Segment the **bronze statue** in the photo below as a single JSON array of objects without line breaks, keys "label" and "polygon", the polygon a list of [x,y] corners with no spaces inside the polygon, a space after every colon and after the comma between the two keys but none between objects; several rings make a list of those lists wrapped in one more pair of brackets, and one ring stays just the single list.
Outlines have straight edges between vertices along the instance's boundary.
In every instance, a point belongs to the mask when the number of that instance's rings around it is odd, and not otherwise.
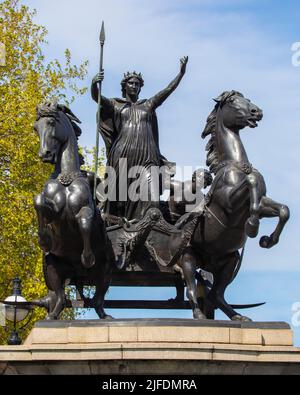
[{"label": "bronze statue", "polygon": [[[215,175],[211,188],[205,198],[205,204],[202,208],[183,214],[174,225],[167,223],[162,217],[156,224],[150,234],[145,245],[151,258],[156,264],[160,271],[180,272],[186,284],[188,297],[193,310],[194,319],[205,319],[206,315],[200,304],[197,286],[197,281],[202,280],[197,270],[201,269],[213,274],[213,283],[206,288],[205,304],[211,309],[220,308],[231,320],[250,321],[248,317],[238,314],[233,307],[226,302],[224,295],[226,288],[234,279],[240,268],[242,257],[238,251],[245,246],[247,236],[255,238],[260,218],[278,217],[279,221],[275,231],[269,236],[263,236],[260,240],[261,247],[270,248],[278,243],[280,234],[289,218],[289,208],[281,203],[276,203],[266,196],[266,188],[263,176],[250,164],[240,137],[240,131],[246,127],[255,128],[262,117],[262,111],[240,93],[235,91],[222,93],[216,100],[217,104],[208,118],[203,135],[203,139],[210,134],[211,138],[207,145],[207,164]],[[145,254],[140,260],[140,266],[145,262]]]},{"label": "bronze statue", "polygon": [[280,235],[286,222],[289,218],[289,211],[288,207],[280,203],[275,202],[266,196],[266,188],[263,176],[250,163],[240,137],[240,131],[246,127],[255,128],[262,117],[262,111],[237,91],[223,92],[216,100],[216,106],[208,118],[202,137],[211,136],[207,146],[207,164],[215,175],[211,188],[207,196],[203,214],[194,230],[189,247],[184,251],[178,263],[186,282],[189,299],[193,310],[194,318],[201,319],[205,317],[198,303],[195,277],[197,268],[201,268],[209,272],[213,273],[214,279],[213,285],[207,297],[215,308],[220,308],[231,320],[250,320],[238,314],[224,299],[224,292],[235,276],[240,264],[240,255],[238,250],[244,246],[247,236],[256,237],[260,219],[266,217],[278,217],[279,221],[275,231],[269,236],[263,236],[260,240],[261,247],[270,248],[278,243]]},{"label": "bronze statue", "polygon": [[[39,243],[43,251],[44,278],[49,291],[47,296],[31,304],[46,308],[48,312],[47,319],[58,319],[66,304],[65,286],[67,282],[75,286],[83,301],[90,307],[94,307],[100,319],[110,319],[103,308],[104,298],[110,284],[113,269],[121,268],[130,261],[144,243],[149,233],[160,216],[159,210],[149,209],[142,220],[131,226],[125,223],[109,234],[112,240],[108,237],[105,225],[100,212],[96,206],[92,196],[94,176],[81,170],[82,159],[78,151],[77,140],[82,131],[76,123],[80,122],[70,109],[56,103],[48,103],[38,106],[37,112],[37,120],[34,127],[39,136],[40,142],[40,148],[39,155],[43,162],[55,165],[55,170],[47,181],[41,193],[35,197],[34,203],[38,218],[39,228]],[[83,289],[85,285],[90,286],[95,286],[95,293],[92,300],[87,299],[84,295]]]},{"label": "bronze statue", "polygon": [[[100,37],[101,51],[100,72],[93,79],[91,89],[92,98],[98,103],[100,113],[98,130],[105,142],[107,154],[107,165],[116,171],[116,178],[109,186],[116,194],[116,199],[106,199],[103,210],[96,206],[95,196],[96,176],[81,171],[77,140],[81,132],[78,118],[66,107],[56,103],[39,106],[35,127],[40,139],[40,156],[43,161],[55,164],[54,172],[46,183],[41,194],[34,199],[39,222],[39,241],[44,253],[44,271],[49,293],[43,300],[34,303],[48,308],[48,319],[57,319],[66,303],[64,287],[67,280],[76,286],[84,302],[83,286],[96,285],[96,293],[88,307],[93,306],[100,318],[112,318],[104,312],[104,297],[112,279],[128,278],[131,285],[146,285],[155,273],[156,284],[162,284],[167,275],[169,285],[173,280],[178,292],[173,304],[184,304],[184,285],[195,319],[213,318],[214,309],[220,308],[231,320],[246,321],[250,319],[237,313],[235,309],[255,306],[251,305],[234,307],[226,302],[224,295],[227,286],[233,281],[241,266],[242,256],[238,250],[244,248],[247,237],[257,237],[261,218],[278,217],[279,221],[273,233],[260,239],[260,247],[270,248],[277,244],[281,233],[290,216],[288,207],[267,197],[264,177],[250,164],[239,132],[246,127],[255,128],[263,116],[262,110],[237,91],[223,92],[216,100],[216,105],[208,118],[202,137],[211,136],[206,146],[208,170],[195,172],[191,181],[181,182],[169,179],[170,199],[166,202],[161,201],[160,196],[164,186],[162,177],[158,183],[154,182],[152,169],[164,167],[173,175],[174,163],[169,162],[160,154],[157,119],[155,111],[177,87],[185,73],[188,57],[181,58],[180,72],[167,88],[147,100],[139,100],[139,95],[144,83],[141,73],[126,73],[121,83],[123,98],[109,99],[103,96],[97,86],[104,79],[103,64],[104,25]],[[139,178],[141,188],[146,184],[148,192],[148,199],[130,199],[128,191],[133,184],[130,168],[141,167]],[[176,196],[176,189],[194,195],[199,183],[205,188],[211,185],[210,189],[199,205],[187,200],[184,193],[181,201]],[[204,289],[204,296],[198,296],[199,285]],[[140,282],[134,283],[136,271]],[[213,274],[210,279],[203,272]],[[190,211],[186,205],[194,205]]]},{"label": "bronze statue", "polygon": [[77,123],[81,121],[66,107],[52,103],[38,106],[35,128],[40,140],[40,148],[39,155],[43,162],[55,164],[55,170],[47,181],[41,193],[35,197],[35,208],[38,216],[39,228],[39,242],[44,252],[44,273],[47,286],[50,292],[47,301],[49,309],[47,319],[57,319],[65,306],[65,282],[72,278],[80,291],[84,282],[93,280],[92,284],[96,285],[96,290],[93,301],[93,305],[100,318],[109,318],[103,308],[104,297],[110,282],[114,259],[112,247],[107,236],[103,220],[94,203],[88,179],[85,173],[80,171],[80,157],[78,151],[77,139],[81,132]]},{"label": "bronze statue", "polygon": [[[116,171],[116,178],[114,187],[117,192],[117,202],[107,201],[104,211],[115,216],[125,217],[129,220],[142,217],[150,207],[159,207],[159,198],[160,194],[159,185],[152,182],[151,173],[151,167],[164,165],[171,168],[173,166],[160,154],[157,120],[155,111],[177,87],[185,73],[188,57],[183,57],[181,61],[180,71],[176,78],[163,90],[148,100],[139,100],[139,95],[144,83],[142,75],[135,72],[125,74],[121,83],[123,99],[108,99],[101,95],[101,120],[100,131],[105,142],[108,160],[107,164]],[[128,198],[120,202],[119,180],[127,181],[123,189],[129,188],[131,181],[128,176],[127,170],[120,168],[122,158],[126,158],[128,170],[136,166],[142,166],[141,182],[148,183],[149,194],[157,198],[146,201],[133,201]],[[96,75],[92,81],[91,92],[93,99],[98,103],[98,92],[97,83],[102,81],[104,77],[104,72]]]}]

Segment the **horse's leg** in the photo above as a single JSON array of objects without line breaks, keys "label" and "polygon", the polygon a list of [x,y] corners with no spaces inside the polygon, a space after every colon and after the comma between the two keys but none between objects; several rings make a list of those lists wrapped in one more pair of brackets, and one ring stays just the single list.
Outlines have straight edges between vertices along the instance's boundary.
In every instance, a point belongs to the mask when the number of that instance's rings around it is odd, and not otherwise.
[{"label": "horse's leg", "polygon": [[258,180],[255,174],[251,173],[247,178],[247,182],[249,190],[250,204],[250,216],[245,225],[245,231],[247,235],[251,238],[255,238],[257,236],[259,229],[259,206],[261,197],[259,193],[259,185]]},{"label": "horse's leg", "polygon": [[182,269],[178,264],[175,264],[173,267],[175,273],[177,273],[177,275],[174,280],[174,285],[176,289],[176,296],[177,297],[168,299],[168,301],[173,302],[178,302],[176,301],[183,302],[184,300],[184,289],[185,291],[184,277]]},{"label": "horse's leg", "polygon": [[207,296],[208,300],[216,307],[214,308],[219,308],[232,320],[247,321],[251,321],[248,317],[242,316],[235,311],[226,301],[224,295],[227,286],[231,283],[232,277],[240,256],[238,252],[231,254],[220,264],[218,261],[218,266],[214,272],[214,281],[213,286],[211,290]]},{"label": "horse's leg", "polygon": [[185,301],[184,300],[184,284],[181,278],[175,280],[176,296],[173,300],[181,302]]},{"label": "horse's leg", "polygon": [[47,282],[52,290],[56,296],[56,302],[54,308],[49,311],[47,315],[46,319],[50,320],[53,319],[55,320],[59,318],[60,313],[61,313],[65,306],[65,297],[63,272],[61,267],[62,263],[58,261],[60,259],[52,254],[49,254],[45,257],[46,261],[46,268],[45,268],[47,275]]},{"label": "horse's leg", "polygon": [[104,302],[104,298],[107,291],[108,290],[110,281],[109,282],[107,278],[103,277],[102,282],[97,284],[95,294],[93,298],[93,302],[95,310],[100,319],[112,319],[113,317],[105,313],[105,311],[103,307]]},{"label": "horse's leg", "polygon": [[36,211],[38,220],[38,230],[39,244],[42,249],[46,252],[49,252],[51,249],[51,238],[46,228],[45,214],[45,210],[47,207],[45,204],[44,199],[42,194],[41,194],[34,196],[34,207]]},{"label": "horse's leg", "polygon": [[83,251],[81,257],[82,264],[86,268],[91,268],[95,263],[95,258],[94,254],[92,250],[91,240],[92,234],[92,230],[94,215],[94,211],[92,208],[85,206],[87,207],[82,207],[76,217],[83,240]]},{"label": "horse's leg", "polygon": [[260,246],[263,248],[270,248],[277,244],[279,240],[280,235],[285,225],[288,220],[290,215],[289,208],[285,205],[276,202],[269,198],[265,196],[261,199],[260,208],[260,218],[264,217],[269,218],[278,217],[279,220],[274,232],[269,236],[263,236],[260,240]]},{"label": "horse's leg", "polygon": [[39,243],[42,249],[46,252],[50,252],[52,246],[52,242],[49,230],[47,228],[47,224],[51,223],[53,220],[58,219],[62,211],[65,206],[65,195],[64,190],[61,184],[54,180],[48,181],[42,193],[35,196],[34,199],[34,206],[37,214],[38,220],[38,227]]},{"label": "horse's leg", "polygon": [[187,288],[187,293],[193,312],[193,317],[196,319],[206,319],[206,317],[201,310],[198,302],[197,293],[197,288],[195,275],[196,275],[197,264],[197,260],[194,253],[191,248],[187,248],[182,256],[180,265],[182,269]]}]

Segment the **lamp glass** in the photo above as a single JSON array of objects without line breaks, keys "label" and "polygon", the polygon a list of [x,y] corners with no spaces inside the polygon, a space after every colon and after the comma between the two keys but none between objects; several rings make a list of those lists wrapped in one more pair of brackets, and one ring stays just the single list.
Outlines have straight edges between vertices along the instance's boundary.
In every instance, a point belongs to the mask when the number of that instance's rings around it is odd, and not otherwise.
[{"label": "lamp glass", "polygon": [[[5,314],[8,321],[14,322],[15,308],[16,310],[16,322],[19,322],[24,320],[27,316],[29,312],[28,309],[18,308],[11,306],[6,305],[6,312]],[[26,299],[21,296],[15,296],[13,295],[6,298],[5,301],[12,302],[26,302]]]}]

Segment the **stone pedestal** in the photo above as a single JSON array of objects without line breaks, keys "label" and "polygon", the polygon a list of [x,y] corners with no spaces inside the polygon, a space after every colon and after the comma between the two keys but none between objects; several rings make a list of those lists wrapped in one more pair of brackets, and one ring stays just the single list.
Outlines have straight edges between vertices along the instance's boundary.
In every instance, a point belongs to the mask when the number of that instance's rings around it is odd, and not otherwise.
[{"label": "stone pedestal", "polygon": [[115,320],[41,321],[37,323],[22,346],[0,346],[0,373],[7,374],[131,374],[240,374],[300,374],[300,348],[293,347],[293,334],[288,324],[277,322],[266,323],[260,322],[243,323],[228,321],[201,321],[177,319],[142,319],[138,320]]}]

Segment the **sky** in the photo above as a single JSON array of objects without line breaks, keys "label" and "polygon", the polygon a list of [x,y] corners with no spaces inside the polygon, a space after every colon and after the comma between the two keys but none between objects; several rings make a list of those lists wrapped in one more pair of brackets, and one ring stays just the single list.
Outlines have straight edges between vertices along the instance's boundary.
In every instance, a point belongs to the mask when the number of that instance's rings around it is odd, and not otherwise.
[{"label": "sky", "polygon": [[[298,179],[300,138],[299,129],[300,104],[299,100],[300,84],[300,68],[292,64],[292,44],[300,41],[300,3],[296,0],[179,0],[88,0],[84,2],[77,0],[23,0],[22,3],[37,9],[36,21],[48,29],[48,46],[44,49],[48,60],[56,58],[61,59],[65,49],[70,48],[75,64],[89,59],[88,75],[83,84],[88,87],[99,66],[99,34],[102,20],[105,20],[106,36],[104,59],[105,79],[103,83],[103,94],[108,97],[120,97],[120,82],[124,72],[134,70],[142,72],[145,82],[140,98],[150,97],[166,86],[179,72],[179,59],[185,55],[189,56],[187,71],[179,87],[157,111],[159,126],[161,152],[170,160],[176,162],[178,166],[205,166],[205,142],[200,138],[206,119],[213,107],[213,99],[225,90],[238,90],[264,110],[264,118],[256,129],[245,129],[241,134],[250,162],[264,175],[269,195],[272,199],[287,204],[291,211],[291,217],[283,233],[279,244],[270,250],[261,249],[258,244],[259,238],[248,241],[241,272],[226,294],[230,303],[268,302],[265,306],[246,312],[254,320],[292,321],[292,305],[300,300],[299,286],[300,282],[299,201],[300,187]],[[88,93],[72,105],[73,112],[81,119],[83,132],[80,141],[81,145],[90,147],[94,145],[96,124],[95,118],[96,106]],[[115,317],[170,314],[190,314],[190,312],[127,312],[113,311]],[[265,219],[261,221],[260,236],[272,233],[277,221]],[[300,345],[300,326],[294,326],[296,344]],[[110,297],[122,295],[120,291],[110,290]],[[170,290],[157,290],[156,295],[163,295]],[[131,290],[134,294],[143,290]]]}]

